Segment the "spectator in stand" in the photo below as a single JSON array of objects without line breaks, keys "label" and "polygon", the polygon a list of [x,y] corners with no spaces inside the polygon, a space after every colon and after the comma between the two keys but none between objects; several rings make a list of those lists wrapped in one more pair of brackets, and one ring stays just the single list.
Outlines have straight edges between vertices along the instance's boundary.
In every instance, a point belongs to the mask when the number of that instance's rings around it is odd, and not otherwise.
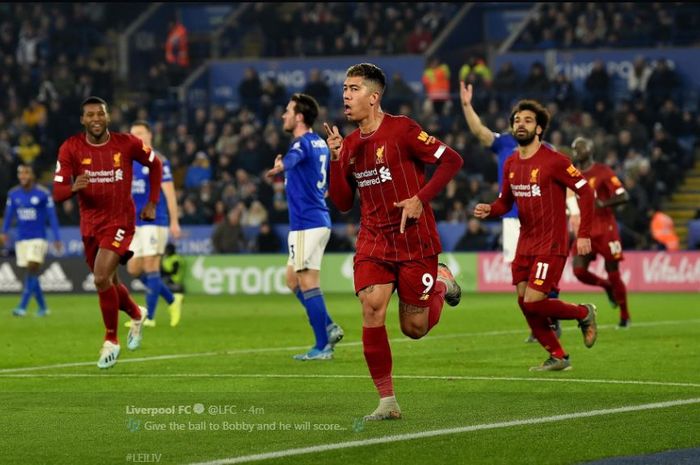
[{"label": "spectator in stand", "polygon": [[510,106],[511,103],[518,88],[519,79],[512,62],[508,61],[502,64],[496,74],[493,83],[493,88],[497,96],[500,96],[500,102],[501,106]]},{"label": "spectator in stand", "polygon": [[432,33],[428,30],[419,22],[414,29],[409,35],[406,46],[406,51],[410,54],[423,54],[432,43],[433,39]]},{"label": "spectator in stand", "polygon": [[212,171],[209,159],[206,153],[200,150],[195,156],[195,160],[191,166],[187,168],[184,184],[186,189],[198,189],[203,183],[212,179]]},{"label": "spectator in stand", "polygon": [[669,215],[662,211],[660,207],[657,206],[653,208],[651,217],[650,230],[652,238],[665,250],[670,251],[677,251],[679,248],[679,239],[676,233],[673,220]]},{"label": "spectator in stand", "polygon": [[239,82],[238,90],[241,106],[248,108],[252,112],[257,113],[262,95],[262,85],[257,72],[254,68],[249,67],[244,70],[244,76],[240,83]]},{"label": "spectator in stand", "polygon": [[389,113],[395,114],[399,114],[400,108],[403,105],[413,106],[416,99],[416,94],[407,82],[403,78],[400,72],[395,72],[391,81],[388,85],[383,100],[384,106]]},{"label": "spectator in stand", "polygon": [[262,203],[258,200],[254,200],[249,207],[244,213],[241,220],[241,224],[244,226],[257,227],[267,222],[268,218],[268,213],[266,209]]},{"label": "spectator in stand", "polygon": [[180,83],[190,65],[188,38],[188,32],[184,25],[178,21],[175,20],[170,22],[167,36],[165,44],[165,60],[170,69],[170,73],[173,82]]},{"label": "spectator in stand", "polygon": [[464,81],[471,72],[476,75],[478,79],[476,80],[477,88],[490,87],[493,80],[492,73],[485,61],[483,57],[471,57],[467,62],[462,65],[459,72],[459,77],[460,81]]},{"label": "spectator in stand", "polygon": [[676,100],[678,96],[678,92],[681,83],[677,73],[669,65],[666,59],[662,58],[657,60],[654,69],[651,74],[647,83],[647,102],[650,108],[655,108],[660,107],[664,100],[671,98]]},{"label": "spectator in stand", "polygon": [[245,250],[243,231],[240,223],[241,217],[245,209],[245,205],[241,202],[227,213],[226,220],[216,226],[212,234],[212,244],[215,253],[226,254],[239,253]]},{"label": "spectator in stand", "polygon": [[610,100],[610,78],[605,67],[605,63],[601,60],[596,60],[594,63],[590,73],[584,83],[587,94],[584,109],[591,110],[595,107],[595,102],[602,100],[607,104]]},{"label": "spectator in stand", "polygon": [[531,67],[529,75],[527,77],[524,83],[524,91],[535,100],[548,100],[550,89],[550,82],[547,77],[544,65],[540,62],[534,62]]},{"label": "spectator in stand", "polygon": [[331,229],[329,241],[326,247],[326,252],[355,252],[356,226],[352,223],[347,223],[345,232],[340,234]]},{"label": "spectator in stand", "polygon": [[439,59],[436,55],[428,59],[427,66],[423,73],[422,80],[428,100],[432,105],[434,113],[438,115],[442,114],[443,108],[450,98],[450,71],[448,66]]},{"label": "spectator in stand", "polygon": [[207,224],[207,220],[203,214],[198,208],[195,200],[191,197],[187,197],[184,201],[182,205],[182,214],[180,218],[180,223],[188,225],[198,225]]},{"label": "spectator in stand", "polygon": [[260,226],[260,230],[256,239],[255,251],[261,253],[279,253],[281,250],[281,244],[278,236],[272,229],[268,222],[263,222]]},{"label": "spectator in stand", "polygon": [[315,98],[319,105],[323,107],[327,107],[330,99],[330,89],[323,78],[319,69],[314,68],[309,71],[308,81],[303,91],[303,93],[307,94]]},{"label": "spectator in stand", "polygon": [[19,138],[19,145],[15,147],[13,151],[16,155],[18,160],[20,160],[22,164],[32,165],[36,159],[41,155],[41,147],[35,140],[31,132],[23,131]]},{"label": "spectator in stand", "polygon": [[478,218],[470,217],[467,224],[467,229],[455,247],[455,251],[478,251],[491,250],[491,238],[486,228],[484,228],[481,222]]},{"label": "spectator in stand", "polygon": [[652,69],[649,65],[645,57],[641,56],[637,56],[633,63],[633,67],[628,76],[627,90],[628,90],[632,98],[638,98],[644,95],[646,91],[649,79],[652,73]]},{"label": "spectator in stand", "polygon": [[552,92],[553,100],[558,104],[560,111],[568,111],[575,105],[575,95],[573,86],[571,82],[564,72],[565,71],[560,71],[555,77],[552,83]]}]

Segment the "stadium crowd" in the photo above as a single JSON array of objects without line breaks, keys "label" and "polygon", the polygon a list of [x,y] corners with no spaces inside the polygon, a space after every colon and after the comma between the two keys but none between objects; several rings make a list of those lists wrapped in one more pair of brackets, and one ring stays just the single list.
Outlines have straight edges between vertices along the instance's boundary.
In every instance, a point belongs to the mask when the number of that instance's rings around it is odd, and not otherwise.
[{"label": "stadium crowd", "polygon": [[[165,67],[155,62],[142,89],[151,97],[145,101],[118,99],[114,75],[115,59],[103,44],[114,39],[115,30],[105,28],[111,7],[54,6],[49,16],[39,7],[16,5],[0,8],[0,51],[4,68],[0,90],[0,199],[3,203],[8,189],[15,184],[15,166],[20,162],[33,163],[41,181],[50,181],[59,141],[80,130],[77,113],[80,101],[88,95],[99,95],[111,102],[112,128],[125,131],[136,118],[152,123],[154,146],[171,160],[182,225],[217,224],[215,236],[227,239],[216,250],[239,252],[273,249],[268,226],[289,221],[282,177],[268,179],[262,174],[273,165],[275,155],[286,153],[289,138],[282,130],[281,115],[289,96],[286,88],[272,79],[261,79],[252,67],[239,87],[238,107],[197,108],[188,119],[179,111],[166,111],[158,104],[168,92]],[[663,60],[651,64],[639,56],[625,92],[615,91],[603,62],[596,65],[578,94],[564,73],[549,77],[543,64],[534,63],[528,75],[522,77],[509,62],[492,74],[484,62],[467,70],[463,78],[475,86],[474,105],[487,126],[500,133],[508,130],[507,116],[514,100],[526,95],[545,102],[553,118],[545,138],[566,154],[575,136],[593,138],[597,158],[611,166],[625,184],[632,200],[617,211],[625,248],[648,248],[654,245],[649,233],[650,215],[675,188],[693,162],[700,122],[696,102],[681,102],[683,82]],[[274,38],[264,42],[263,56],[322,55],[332,49],[350,53],[421,53],[426,47],[413,45],[412,37],[423,30],[433,31],[449,18],[451,3],[424,11],[425,3],[404,10],[395,5],[364,4],[358,9],[341,3],[319,4],[310,12],[291,7],[274,9],[272,4],[258,3],[248,12],[266,18],[260,27],[272,35],[287,32],[286,22],[313,23],[314,27],[295,27],[299,31],[321,31],[319,36],[301,34],[296,41]],[[437,107],[428,99],[420,99],[400,75],[390,76],[385,102],[388,112],[411,115],[430,133],[444,140],[465,158],[463,170],[433,202],[437,221],[469,224],[467,234],[458,247],[464,250],[498,249],[498,231],[469,218],[475,204],[492,202],[498,194],[496,159],[471,136],[461,113],[455,83],[446,103]],[[651,4],[632,10],[624,4],[593,10],[584,4],[568,4],[560,10],[546,4],[541,16],[563,16],[567,23],[586,13],[611,10],[604,17],[606,24],[619,15],[633,23],[649,14],[662,16],[669,11],[663,4]],[[320,124],[325,121],[336,123],[344,134],[350,133],[338,103],[330,100],[331,91],[318,73],[312,71],[306,91],[323,105],[316,131],[323,134]],[[76,203],[64,201],[58,212],[61,225],[78,225]],[[355,227],[349,226],[331,241],[328,251],[346,247]],[[345,215],[331,209],[333,223],[354,225],[358,219],[358,208]],[[262,228],[261,240],[246,240],[242,231],[245,227]],[[379,24],[394,24],[393,30],[361,30],[359,24],[368,29]],[[525,33],[519,43],[539,44],[541,40]],[[355,43],[353,37],[374,38],[372,43]],[[344,37],[344,47],[328,39]],[[401,40],[396,39],[398,24],[403,24]],[[663,37],[663,32],[655,30],[648,37]],[[387,21],[366,21],[375,15]]]},{"label": "stadium crowd", "polygon": [[555,48],[560,49],[606,47],[616,48],[627,47],[681,46],[691,44],[700,39],[700,9],[696,4],[672,2],[612,2],[601,4],[582,2],[563,2],[561,3],[543,3],[541,9],[523,32],[514,46],[517,50],[546,49]]}]

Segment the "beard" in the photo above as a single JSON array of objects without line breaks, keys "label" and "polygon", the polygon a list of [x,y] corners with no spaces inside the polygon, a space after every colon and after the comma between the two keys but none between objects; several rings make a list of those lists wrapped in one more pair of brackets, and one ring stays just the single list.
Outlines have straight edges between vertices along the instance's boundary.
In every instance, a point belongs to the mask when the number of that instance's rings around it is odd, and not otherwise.
[{"label": "beard", "polygon": [[525,146],[529,145],[533,141],[536,136],[534,129],[532,132],[527,132],[525,129],[525,133],[518,133],[518,131],[514,132],[513,135],[517,142],[519,146]]},{"label": "beard", "polygon": [[106,134],[107,128],[105,127],[106,128],[100,130],[96,130],[88,129],[89,134],[96,140],[101,140],[104,136]]}]

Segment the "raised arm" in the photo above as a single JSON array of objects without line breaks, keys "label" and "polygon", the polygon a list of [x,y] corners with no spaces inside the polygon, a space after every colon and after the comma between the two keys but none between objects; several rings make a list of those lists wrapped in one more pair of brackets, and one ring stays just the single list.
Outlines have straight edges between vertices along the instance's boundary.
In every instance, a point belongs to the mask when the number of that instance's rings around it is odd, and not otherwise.
[{"label": "raised arm", "polygon": [[481,144],[486,147],[492,147],[494,140],[494,133],[481,122],[480,118],[473,108],[472,103],[473,88],[471,84],[465,86],[464,82],[460,80],[460,97],[463,113],[468,126],[472,134],[477,137]]}]

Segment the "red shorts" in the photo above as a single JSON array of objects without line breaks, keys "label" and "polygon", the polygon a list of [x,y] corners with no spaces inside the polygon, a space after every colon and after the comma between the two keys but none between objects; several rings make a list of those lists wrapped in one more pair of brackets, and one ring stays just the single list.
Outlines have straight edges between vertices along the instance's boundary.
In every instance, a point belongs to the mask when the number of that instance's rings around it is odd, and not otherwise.
[{"label": "red shorts", "polygon": [[129,247],[134,235],[134,228],[127,229],[114,226],[102,229],[96,236],[82,236],[84,247],[86,261],[91,271],[94,271],[94,266],[97,253],[100,248],[113,251],[120,256],[120,262],[123,266],[133,256],[133,252],[129,250]]},{"label": "red shorts", "polygon": [[530,288],[547,294],[556,289],[566,263],[567,256],[551,255],[543,255],[533,256],[517,255],[511,265],[512,273],[512,283],[516,285],[521,282],[527,281]]},{"label": "red shorts", "polygon": [[[596,255],[599,254],[603,257],[606,262],[619,261],[624,259],[619,235],[616,230],[599,235],[593,236],[591,239],[592,252],[587,256],[595,259]],[[578,253],[576,245],[576,241],[574,241],[571,251],[572,256],[577,256]]]},{"label": "red shorts", "polygon": [[360,256],[356,255],[354,259],[354,282],[356,295],[361,290],[371,285],[394,283],[398,291],[400,302],[419,307],[428,307],[434,295],[438,260],[437,255],[417,260],[394,262],[378,260],[368,256]]}]

